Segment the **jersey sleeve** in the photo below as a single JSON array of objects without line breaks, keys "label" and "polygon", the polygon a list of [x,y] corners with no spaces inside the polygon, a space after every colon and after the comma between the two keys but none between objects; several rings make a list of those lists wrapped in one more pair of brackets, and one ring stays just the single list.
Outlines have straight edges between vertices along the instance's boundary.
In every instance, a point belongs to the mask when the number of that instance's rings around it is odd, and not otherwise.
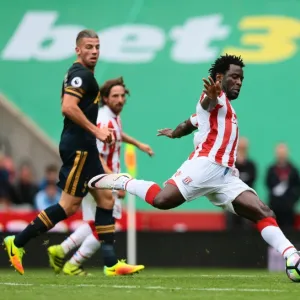
[{"label": "jersey sleeve", "polygon": [[192,114],[190,117],[190,121],[193,126],[197,128],[198,128],[197,114],[196,116],[196,114]]},{"label": "jersey sleeve", "polygon": [[80,99],[82,99],[83,96],[86,92],[88,88],[89,78],[90,74],[86,71],[82,70],[72,72],[66,76],[64,83],[64,94],[68,94],[76,97]]},{"label": "jersey sleeve", "polygon": [[[224,92],[222,90],[220,94],[217,98],[217,104],[223,106],[225,104],[226,100],[226,96]],[[200,104],[201,104],[204,99],[205,99],[206,95],[204,92],[201,95],[199,100]],[[209,107],[207,110],[209,112],[210,112],[215,108],[211,108],[210,104]],[[202,104],[201,107],[202,109]]]}]

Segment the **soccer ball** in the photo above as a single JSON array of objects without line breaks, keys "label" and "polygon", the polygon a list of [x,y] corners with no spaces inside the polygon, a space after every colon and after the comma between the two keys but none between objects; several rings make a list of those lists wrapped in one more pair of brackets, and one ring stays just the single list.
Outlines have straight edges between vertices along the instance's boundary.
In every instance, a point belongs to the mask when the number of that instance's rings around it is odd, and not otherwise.
[{"label": "soccer ball", "polygon": [[296,252],[289,256],[286,262],[286,271],[288,278],[295,282],[300,282],[300,252]]}]

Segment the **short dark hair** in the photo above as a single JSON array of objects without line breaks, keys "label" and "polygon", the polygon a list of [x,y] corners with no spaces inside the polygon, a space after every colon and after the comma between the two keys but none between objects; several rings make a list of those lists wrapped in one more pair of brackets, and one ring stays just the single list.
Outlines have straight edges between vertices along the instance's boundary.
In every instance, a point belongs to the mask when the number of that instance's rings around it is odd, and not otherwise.
[{"label": "short dark hair", "polygon": [[108,97],[113,86],[123,86],[125,90],[125,94],[130,95],[130,91],[127,89],[122,76],[117,78],[108,80],[100,87],[100,94],[101,100],[100,105],[104,105],[106,104],[104,101],[104,97]]},{"label": "short dark hair", "polygon": [[216,61],[212,64],[210,69],[209,70],[209,74],[215,82],[217,73],[224,74],[229,70],[231,64],[239,66],[242,68],[246,66],[245,65],[241,56],[238,56],[226,54],[222,56],[221,56],[215,60]]},{"label": "short dark hair", "polygon": [[80,31],[77,36],[76,39],[76,45],[78,45],[81,39],[86,38],[99,38],[97,33],[93,30],[87,29]]}]

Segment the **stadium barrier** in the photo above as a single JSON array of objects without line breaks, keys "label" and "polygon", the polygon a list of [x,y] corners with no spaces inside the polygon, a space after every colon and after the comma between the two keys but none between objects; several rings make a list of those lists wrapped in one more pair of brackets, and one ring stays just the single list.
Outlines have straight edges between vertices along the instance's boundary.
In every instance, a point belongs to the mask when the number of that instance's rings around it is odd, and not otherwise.
[{"label": "stadium barrier", "polygon": [[[268,248],[265,242],[261,238],[259,233],[255,231],[241,231],[238,230],[229,232],[224,231],[206,232],[187,232],[183,233],[175,232],[137,232],[137,262],[145,264],[148,267],[176,267],[221,268],[267,268],[268,258]],[[26,246],[26,254],[24,257],[24,268],[44,268],[48,267],[48,258],[46,252],[46,248],[50,245],[61,243],[67,235],[66,233],[50,233],[39,237],[29,242]],[[116,250],[119,258],[126,258],[126,232],[118,232],[116,235]],[[89,268],[97,268],[102,266],[102,260],[99,251],[90,260],[86,262],[85,266]],[[0,255],[0,268],[10,267],[6,255]],[[299,240],[298,232],[286,232],[288,237],[293,241]],[[0,233],[2,239],[5,233]]]}]

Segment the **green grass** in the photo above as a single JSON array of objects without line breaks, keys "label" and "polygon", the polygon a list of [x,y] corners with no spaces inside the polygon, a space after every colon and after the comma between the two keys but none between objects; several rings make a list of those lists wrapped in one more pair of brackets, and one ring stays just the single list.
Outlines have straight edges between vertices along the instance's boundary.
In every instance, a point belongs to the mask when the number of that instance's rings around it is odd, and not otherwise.
[{"label": "green grass", "polygon": [[70,277],[62,275],[55,275],[49,270],[26,270],[24,277],[11,270],[2,270],[0,272],[0,300],[36,300],[40,299],[65,300],[107,299],[112,300],[132,300],[189,299],[229,299],[257,299],[261,300],[268,299],[276,300],[299,299],[300,284],[293,283],[286,277],[285,273],[269,273],[265,271],[242,270],[164,269],[147,269],[138,276],[107,278],[97,269],[90,270],[93,276],[87,277]]}]

